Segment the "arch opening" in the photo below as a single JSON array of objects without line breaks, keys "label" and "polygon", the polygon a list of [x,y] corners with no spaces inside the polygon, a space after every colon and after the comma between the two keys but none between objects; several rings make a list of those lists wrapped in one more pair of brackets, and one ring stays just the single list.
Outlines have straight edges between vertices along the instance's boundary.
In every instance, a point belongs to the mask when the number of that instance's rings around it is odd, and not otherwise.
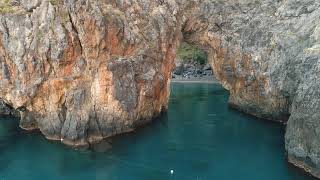
[{"label": "arch opening", "polygon": [[208,60],[208,53],[200,48],[194,45],[187,42],[182,42],[178,49],[176,53],[176,57],[174,61],[175,67],[172,74],[172,81],[175,82],[183,81],[190,82],[214,82],[216,81],[214,77],[213,72]]}]

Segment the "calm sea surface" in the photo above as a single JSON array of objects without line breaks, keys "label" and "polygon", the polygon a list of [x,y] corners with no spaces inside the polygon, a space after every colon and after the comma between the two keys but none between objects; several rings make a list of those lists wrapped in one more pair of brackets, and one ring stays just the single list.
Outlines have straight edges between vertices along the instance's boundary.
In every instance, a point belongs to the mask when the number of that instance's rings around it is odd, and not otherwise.
[{"label": "calm sea surface", "polygon": [[195,84],[173,84],[169,108],[168,112],[153,123],[130,134],[116,137],[112,141],[112,147],[106,151],[76,151],[56,142],[47,141],[40,133],[28,133],[19,129],[17,120],[12,118],[0,118],[0,180],[30,180],[37,179],[52,180],[65,179],[88,180],[102,179],[109,180],[205,180],[311,180],[312,178],[287,164],[285,156],[284,143],[284,129],[282,125],[249,117],[227,107],[228,93],[220,85]]}]

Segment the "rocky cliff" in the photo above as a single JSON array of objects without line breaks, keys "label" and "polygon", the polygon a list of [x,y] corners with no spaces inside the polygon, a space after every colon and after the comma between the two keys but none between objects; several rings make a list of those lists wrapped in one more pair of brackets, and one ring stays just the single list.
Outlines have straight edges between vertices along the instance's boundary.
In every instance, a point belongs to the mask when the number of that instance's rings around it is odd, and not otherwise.
[{"label": "rocky cliff", "polygon": [[167,108],[170,80],[177,48],[183,40],[208,51],[209,60],[216,77],[226,89],[230,90],[230,105],[258,117],[287,123],[286,146],[289,161],[303,168],[314,175],[320,178],[320,84],[318,80],[320,76],[320,3],[316,0],[263,0],[259,1],[248,0],[22,0],[0,1],[0,97],[3,114],[14,110],[19,112],[21,119],[20,126],[25,129],[39,129],[49,139],[61,140],[65,144],[80,146],[86,146],[107,137],[132,130],[136,127],[150,120]]}]

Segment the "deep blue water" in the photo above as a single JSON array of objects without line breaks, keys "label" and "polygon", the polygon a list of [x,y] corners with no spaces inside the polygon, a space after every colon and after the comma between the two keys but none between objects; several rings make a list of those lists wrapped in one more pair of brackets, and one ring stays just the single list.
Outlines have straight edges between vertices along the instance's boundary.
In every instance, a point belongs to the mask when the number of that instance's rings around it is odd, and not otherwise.
[{"label": "deep blue water", "polygon": [[[20,180],[43,179],[47,180],[66,179],[89,180],[99,179],[112,180],[189,180],[213,180],[232,180],[236,179],[253,180],[308,180],[314,179],[286,163],[284,144],[284,129],[282,125],[249,117],[228,108],[227,103],[228,93],[218,85],[196,84],[173,84],[170,102],[169,111],[153,123],[130,134],[116,137],[112,141],[112,148],[104,152],[84,151],[76,151],[58,143],[45,140],[43,136],[38,133],[28,133],[18,128],[17,119],[7,118],[0,119],[0,180]],[[170,174],[170,169],[174,171],[173,175]]]}]

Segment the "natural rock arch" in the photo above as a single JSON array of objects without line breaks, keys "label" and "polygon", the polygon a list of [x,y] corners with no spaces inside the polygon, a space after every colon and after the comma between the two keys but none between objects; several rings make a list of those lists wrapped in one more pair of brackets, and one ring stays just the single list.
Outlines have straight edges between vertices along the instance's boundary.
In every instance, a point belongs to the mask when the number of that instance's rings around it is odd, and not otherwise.
[{"label": "natural rock arch", "polygon": [[116,0],[96,1],[92,0],[72,0],[58,1],[20,0],[11,5],[0,16],[0,98],[4,102],[20,112],[22,127],[26,129],[39,128],[47,138],[58,140],[71,145],[87,145],[116,134],[128,131],[156,116],[167,107],[171,74],[176,50],[182,40],[198,45],[209,53],[210,62],[217,78],[230,92],[230,104],[241,110],[259,117],[287,122],[286,144],[289,160],[297,165],[305,168],[314,175],[319,177],[320,140],[319,123],[320,115],[318,111],[320,107],[319,94],[319,50],[320,30],[319,26],[320,4],[314,0],[301,1],[295,0],[232,1],[222,0],[168,0],[160,1],[128,0],[124,1]]}]

